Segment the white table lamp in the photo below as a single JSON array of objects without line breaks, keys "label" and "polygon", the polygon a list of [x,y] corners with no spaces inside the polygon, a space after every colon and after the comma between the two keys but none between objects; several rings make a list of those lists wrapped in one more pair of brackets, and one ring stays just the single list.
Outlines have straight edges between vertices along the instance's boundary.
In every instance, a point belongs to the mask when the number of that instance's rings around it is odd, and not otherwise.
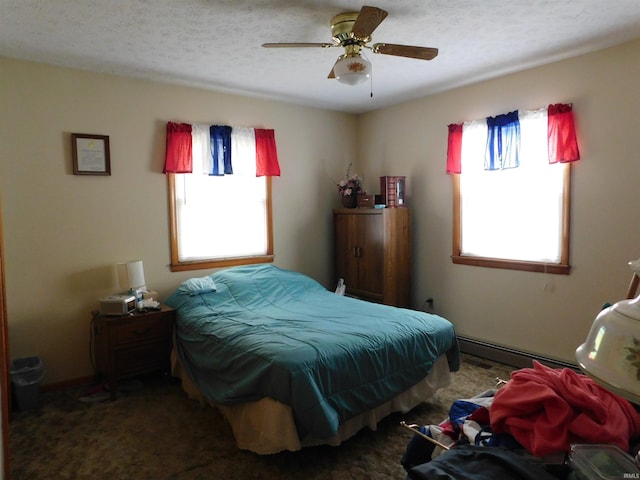
[{"label": "white table lamp", "polygon": [[117,263],[118,281],[120,288],[125,289],[129,291],[146,290],[143,263],[141,260],[122,263]]}]

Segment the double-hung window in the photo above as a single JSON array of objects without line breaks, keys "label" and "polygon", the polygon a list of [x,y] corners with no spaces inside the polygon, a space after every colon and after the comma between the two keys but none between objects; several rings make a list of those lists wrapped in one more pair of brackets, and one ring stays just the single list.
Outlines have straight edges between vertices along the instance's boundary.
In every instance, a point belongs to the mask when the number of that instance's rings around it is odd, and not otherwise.
[{"label": "double-hung window", "polygon": [[273,260],[273,250],[271,208],[271,177],[247,177],[227,175],[221,177],[189,174],[168,174],[171,226],[171,266],[174,271],[209,268],[254,263],[265,263]]},{"label": "double-hung window", "polygon": [[452,259],[454,263],[480,266],[566,274],[570,273],[569,254],[571,161],[579,159],[571,115],[572,140],[564,139],[565,131],[561,132],[561,147],[568,143],[572,145],[570,154],[560,153],[560,161],[554,161],[557,156],[557,132],[553,123],[555,111],[546,108],[533,111],[512,112],[500,129],[488,119],[468,122],[457,130],[459,144],[452,149],[452,136],[450,132],[450,150],[458,150],[459,162],[454,168],[448,165],[449,173],[453,173],[454,191],[454,223]]}]

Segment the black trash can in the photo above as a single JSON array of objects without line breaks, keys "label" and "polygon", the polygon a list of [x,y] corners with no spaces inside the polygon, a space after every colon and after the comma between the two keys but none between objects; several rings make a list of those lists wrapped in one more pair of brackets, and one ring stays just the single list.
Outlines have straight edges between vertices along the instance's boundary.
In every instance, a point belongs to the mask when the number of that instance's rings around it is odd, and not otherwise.
[{"label": "black trash can", "polygon": [[42,362],[39,357],[26,357],[12,360],[10,368],[10,373],[12,386],[13,396],[17,409],[22,411],[32,409],[37,407],[39,403],[40,389],[40,384],[45,375]]}]

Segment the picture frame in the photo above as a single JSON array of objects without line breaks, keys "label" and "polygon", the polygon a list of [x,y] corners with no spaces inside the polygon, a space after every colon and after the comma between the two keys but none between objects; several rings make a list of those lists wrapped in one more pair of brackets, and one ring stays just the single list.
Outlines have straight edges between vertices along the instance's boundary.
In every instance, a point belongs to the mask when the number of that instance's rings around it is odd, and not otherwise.
[{"label": "picture frame", "polygon": [[110,159],[109,136],[105,135],[72,133],[71,136],[73,163],[73,175],[97,175],[110,176],[111,172]]}]

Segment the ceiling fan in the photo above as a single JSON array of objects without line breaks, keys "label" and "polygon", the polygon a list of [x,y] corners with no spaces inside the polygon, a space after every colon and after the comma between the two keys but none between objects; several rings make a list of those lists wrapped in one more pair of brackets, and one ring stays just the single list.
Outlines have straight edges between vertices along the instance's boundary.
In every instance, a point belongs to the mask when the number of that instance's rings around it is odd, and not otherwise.
[{"label": "ceiling fan", "polygon": [[328,76],[346,84],[353,85],[365,81],[371,75],[371,63],[361,55],[361,49],[370,49],[373,53],[398,56],[424,60],[431,60],[437,56],[438,48],[433,48],[384,43],[376,43],[370,46],[371,36],[373,32],[387,16],[388,12],[379,8],[370,6],[363,6],[359,12],[350,12],[338,14],[332,18],[330,23],[332,38],[332,43],[265,43],[261,46],[268,48],[296,48],[315,47],[328,48],[342,46],[345,51],[337,60]]}]

